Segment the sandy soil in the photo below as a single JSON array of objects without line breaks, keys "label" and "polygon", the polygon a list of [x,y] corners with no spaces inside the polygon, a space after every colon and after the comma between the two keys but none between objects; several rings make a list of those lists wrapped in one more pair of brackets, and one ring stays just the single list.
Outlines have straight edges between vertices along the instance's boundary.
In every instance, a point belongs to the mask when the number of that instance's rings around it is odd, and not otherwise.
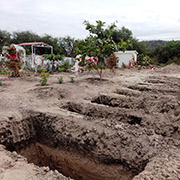
[{"label": "sandy soil", "polygon": [[[20,152],[30,142],[35,141],[40,143],[42,147],[47,145],[52,148],[61,149],[74,152],[91,159],[110,166],[118,165],[122,170],[121,174],[130,173],[129,179],[138,180],[148,179],[159,180],[180,180],[180,72],[180,67],[172,65],[153,71],[154,70],[118,69],[115,74],[107,70],[104,74],[102,82],[100,82],[96,73],[75,74],[75,83],[70,82],[71,73],[63,73],[50,75],[47,86],[40,86],[39,81],[40,77],[32,74],[26,73],[21,77],[12,79],[0,74],[0,79],[4,85],[0,87],[0,143],[6,146],[7,150],[16,150]],[[33,169],[25,167],[30,165],[24,160],[23,161],[26,165],[21,169],[23,174],[34,173]],[[4,177],[3,173],[9,173],[13,176],[14,171],[10,171],[12,165],[9,165],[0,172],[0,176]],[[64,84],[58,84],[58,77],[62,76],[64,80]],[[0,158],[6,153],[9,158],[11,153],[3,149]],[[89,179],[81,172],[80,172],[82,179]],[[120,176],[116,179],[126,179]],[[91,172],[90,168],[86,173],[87,174]],[[39,176],[33,174],[34,178]],[[108,179],[115,179],[113,176]],[[49,154],[52,150],[47,150]],[[104,176],[107,177],[107,171]],[[80,179],[79,175],[76,179]]]}]

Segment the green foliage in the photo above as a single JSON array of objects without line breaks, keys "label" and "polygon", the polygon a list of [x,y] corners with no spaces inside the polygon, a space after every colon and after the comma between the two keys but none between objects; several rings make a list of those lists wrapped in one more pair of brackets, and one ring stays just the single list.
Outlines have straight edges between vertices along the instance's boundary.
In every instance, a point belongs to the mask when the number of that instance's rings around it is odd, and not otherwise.
[{"label": "green foliage", "polygon": [[30,50],[31,49],[25,48],[26,54],[27,55],[31,55],[32,54]]},{"label": "green foliage", "polygon": [[140,54],[146,54],[147,52],[146,51],[146,47],[144,42],[140,42],[136,39],[134,38],[132,41],[132,46],[129,48],[126,49],[131,50],[135,50]]},{"label": "green foliage", "polygon": [[70,57],[71,55],[72,50],[73,52],[74,45],[76,41],[75,39],[70,37],[71,36],[65,36],[67,37],[60,38],[58,39],[58,43],[61,49],[62,53],[63,54],[67,57]]},{"label": "green foliage", "polygon": [[59,65],[59,69],[57,69],[61,72],[68,72],[72,66],[72,64],[71,66],[67,60],[65,63],[64,61],[64,64]]},{"label": "green foliage", "polygon": [[73,83],[75,82],[74,78],[76,78],[74,76],[70,76],[70,82]]},{"label": "green foliage", "polygon": [[38,73],[47,72],[45,71],[47,70],[42,67],[37,67],[37,71]]},{"label": "green foliage", "polygon": [[137,62],[138,65],[145,66],[149,65],[151,62],[151,58],[148,56],[143,54],[139,54],[141,55],[138,55]]},{"label": "green foliage", "polygon": [[58,79],[58,83],[61,84],[64,82],[63,79],[63,77],[59,77]]},{"label": "green foliage", "polygon": [[[167,63],[172,62],[170,63],[176,62],[174,63],[179,63],[180,55],[180,41],[171,41],[167,42],[164,46],[160,46],[155,49],[154,52],[154,56],[157,56],[159,64],[160,63]],[[175,61],[172,60],[174,59]]]},{"label": "green foliage", "polygon": [[117,29],[117,28],[112,31],[112,37],[114,41],[114,42],[118,43],[122,41],[121,40],[125,41],[125,42],[133,39],[133,37],[132,32],[128,29],[124,27],[120,28],[122,29]]},{"label": "green foliage", "polygon": [[[37,34],[31,31],[19,31],[11,33],[10,33],[7,31],[1,31],[0,29],[0,52],[3,45],[6,40],[8,43],[9,44],[13,44],[11,43],[17,44],[25,42],[44,42],[52,46],[53,48],[53,52],[56,54],[62,54],[64,53],[66,55],[65,53],[63,44],[66,44],[66,52],[67,50],[68,52],[67,48],[69,45],[70,44],[66,43],[68,40],[71,41],[71,39],[74,44],[75,40],[75,39],[69,37],[67,38],[59,38],[55,37],[55,38],[50,35],[46,34],[44,36],[40,36]],[[37,48],[36,51],[37,54],[50,54],[51,51],[50,48]],[[73,45],[70,45],[70,48],[71,50]],[[30,47],[25,48],[28,49],[31,51]]]},{"label": "green foliage", "polygon": [[40,82],[42,86],[43,86],[47,84],[47,81],[49,77],[49,73],[47,73],[44,71],[43,71],[40,76],[41,76]]},{"label": "green foliage", "polygon": [[[5,71],[1,66],[0,68],[0,74],[8,74],[10,72]],[[1,60],[0,62],[0,67],[1,65]]]},{"label": "green foliage", "polygon": [[13,32],[11,36],[12,36],[12,39],[13,43],[18,44],[24,42],[33,42],[38,41],[36,42],[40,41],[40,36],[35,33],[31,31],[16,31],[18,32]]},{"label": "green foliage", "polygon": [[[50,35],[46,34],[40,38],[40,41],[44,42],[52,46],[53,48],[53,52],[56,54],[61,54],[61,51],[58,45],[58,38],[55,37],[55,38]],[[41,53],[39,54],[50,54],[51,51],[50,48],[41,48],[40,51],[41,49]]]},{"label": "green foliage", "polygon": [[88,22],[89,21],[84,21],[85,27],[86,25],[86,30],[89,30],[90,35],[84,40],[80,41],[76,41],[78,42],[75,44],[74,50],[76,54],[80,54],[83,56],[81,57],[90,56],[88,57],[94,56],[98,57],[99,61],[103,61],[104,64],[104,58],[108,57],[114,52],[120,50],[118,49],[124,50],[128,47],[129,43],[130,42],[125,42],[122,40],[117,44],[113,41],[112,36],[112,34],[116,26],[115,23],[112,24],[106,28],[103,26],[105,26],[105,22],[100,21],[96,21],[96,24],[98,25],[93,25]]},{"label": "green foliage", "polygon": [[120,50],[120,49],[124,51],[128,46],[130,42],[126,42],[121,39],[121,40],[118,44],[113,41],[112,34],[116,27],[115,23],[112,23],[110,26],[106,27],[105,26],[105,22],[100,21],[96,21],[96,25],[93,25],[88,22],[89,21],[84,21],[86,28],[89,32],[89,36],[84,40],[79,41],[75,44],[74,51],[76,54],[80,54],[82,59],[84,59],[88,56],[91,57],[93,56],[98,57],[99,61],[100,62],[98,62],[100,66],[96,66],[95,69],[98,70],[98,69],[101,71],[98,71],[101,79],[102,73],[102,65],[105,64],[104,60],[116,51]]},{"label": "green foliage", "polygon": [[50,54],[43,54],[43,58],[45,59],[54,60],[62,60],[64,57],[64,55],[60,55]]},{"label": "green foliage", "polygon": [[128,45],[127,50],[136,50],[138,53],[143,54],[141,53],[145,54],[146,53],[146,49],[145,44],[144,42],[140,42],[135,38],[133,36],[132,32],[128,29],[124,27],[120,28],[122,29],[117,29],[116,27],[112,33],[112,37],[115,43],[119,43],[123,40],[124,42],[128,42],[129,46]]},{"label": "green foliage", "polygon": [[1,80],[0,82],[0,86],[4,85],[3,84]]},{"label": "green foliage", "polygon": [[142,41],[142,44],[143,42],[147,51],[154,49],[160,46],[164,46],[167,42],[168,41],[158,40],[152,40],[148,41]]},{"label": "green foliage", "polygon": [[0,52],[2,51],[2,47],[6,44],[4,43],[7,42],[9,44],[11,40],[11,35],[8,31],[0,30]]}]

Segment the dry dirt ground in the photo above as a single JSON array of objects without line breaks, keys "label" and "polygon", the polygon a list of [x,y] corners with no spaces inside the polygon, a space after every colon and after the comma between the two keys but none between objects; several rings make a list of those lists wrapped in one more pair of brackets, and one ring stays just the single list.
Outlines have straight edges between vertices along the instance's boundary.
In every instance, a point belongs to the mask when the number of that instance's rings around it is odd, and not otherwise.
[{"label": "dry dirt ground", "polygon": [[[51,180],[55,179],[66,180],[68,176],[76,180],[180,180],[180,66],[171,65],[154,70],[118,69],[115,74],[107,70],[104,74],[102,81],[99,81],[98,77],[95,72],[79,74],[63,73],[50,75],[47,86],[40,86],[39,79],[41,78],[31,73],[25,73],[19,78],[10,78],[0,74],[0,80],[3,84],[0,88],[0,145],[0,179],[5,180],[29,180],[44,179]],[[58,77],[63,76],[64,84],[58,84]],[[75,82],[71,84],[70,79],[71,74],[75,76]]]}]

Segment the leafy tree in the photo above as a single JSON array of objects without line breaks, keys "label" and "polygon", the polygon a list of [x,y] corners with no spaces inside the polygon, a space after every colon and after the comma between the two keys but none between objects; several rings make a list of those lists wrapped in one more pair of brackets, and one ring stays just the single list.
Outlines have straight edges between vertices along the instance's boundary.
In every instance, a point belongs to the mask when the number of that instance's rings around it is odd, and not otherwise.
[{"label": "leafy tree", "polygon": [[2,50],[2,48],[6,42],[9,44],[11,40],[11,34],[7,31],[0,30],[0,53]]},{"label": "leafy tree", "polygon": [[154,49],[160,46],[164,46],[167,42],[168,41],[158,40],[150,40],[148,41],[142,41],[144,44],[147,51],[150,50]]},{"label": "leafy tree", "polygon": [[112,37],[114,41],[114,42],[118,43],[122,41],[121,40],[125,41],[125,42],[129,40],[132,40],[133,39],[133,35],[131,31],[123,26],[121,29],[119,29],[115,28],[112,32]]},{"label": "leafy tree", "polygon": [[145,43],[143,42],[139,42],[137,39],[133,38],[132,41],[132,45],[129,49],[128,47],[128,50],[135,50],[140,54],[146,54],[147,52],[146,53]]},{"label": "leafy tree", "polygon": [[139,42],[135,37],[134,39],[132,31],[126,28],[127,27],[123,27],[120,29],[115,28],[113,32],[112,33],[112,37],[114,41],[114,42],[118,43],[122,41],[122,40],[126,42],[129,41],[131,42],[131,46],[128,47],[127,50],[136,50],[139,54],[143,54],[141,53],[145,54],[146,53],[145,44],[144,42]]},{"label": "leafy tree", "polygon": [[105,22],[100,21],[96,21],[96,25],[91,24],[87,21],[84,21],[86,28],[89,32],[89,36],[84,40],[79,41],[75,44],[75,48],[74,49],[76,54],[80,54],[83,60],[85,61],[85,57],[87,56],[91,57],[92,56],[98,57],[99,61],[99,64],[96,66],[93,67],[98,71],[101,80],[102,76],[102,71],[104,68],[104,62],[105,58],[109,57],[111,54],[119,49],[125,50],[126,47],[128,47],[129,43],[122,40],[118,44],[113,41],[112,34],[114,30],[116,27],[115,23],[112,23],[110,26],[106,27],[105,26]]},{"label": "leafy tree", "polygon": [[[55,38],[50,35],[46,34],[40,38],[40,42],[41,41],[50,45],[53,47],[53,53],[56,54],[62,54],[62,53],[58,45],[58,38]],[[50,49],[46,48],[43,48],[44,52],[43,50],[43,54],[49,54],[50,53]]]},{"label": "leafy tree", "polygon": [[68,57],[70,57],[72,53],[71,53],[73,50],[74,45],[76,41],[75,39],[70,37],[71,36],[67,36],[65,37],[59,38],[58,41],[58,45],[61,50],[62,54],[63,54]]},{"label": "leafy tree", "polygon": [[35,33],[34,33],[30,31],[22,31],[20,32],[16,31],[18,32],[13,32],[12,34],[11,43],[17,44],[25,42],[36,42],[40,41],[40,36]]},{"label": "leafy tree", "polygon": [[148,56],[143,54],[139,54],[137,60],[137,64],[142,66],[146,66],[150,64],[151,62],[151,58]]},{"label": "leafy tree", "polygon": [[156,56],[158,60],[159,63],[167,63],[172,62],[170,63],[174,62],[173,59],[175,60],[175,63],[179,64],[180,62],[180,41],[171,41],[167,42],[164,46],[160,46],[155,49],[154,52],[154,56]]}]

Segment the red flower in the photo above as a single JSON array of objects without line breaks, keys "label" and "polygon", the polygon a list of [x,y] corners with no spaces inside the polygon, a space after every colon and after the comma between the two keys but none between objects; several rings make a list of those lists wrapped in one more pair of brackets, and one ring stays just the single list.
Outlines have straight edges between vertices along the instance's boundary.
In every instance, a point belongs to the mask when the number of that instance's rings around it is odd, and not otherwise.
[{"label": "red flower", "polygon": [[74,58],[76,55],[77,54],[73,54]]},{"label": "red flower", "polygon": [[73,54],[73,51],[70,51],[71,54]]},{"label": "red flower", "polygon": [[7,40],[6,42],[5,40],[4,45],[7,44]]},{"label": "red flower", "polygon": [[12,52],[11,56],[10,54],[11,59],[16,59],[16,52]]}]

